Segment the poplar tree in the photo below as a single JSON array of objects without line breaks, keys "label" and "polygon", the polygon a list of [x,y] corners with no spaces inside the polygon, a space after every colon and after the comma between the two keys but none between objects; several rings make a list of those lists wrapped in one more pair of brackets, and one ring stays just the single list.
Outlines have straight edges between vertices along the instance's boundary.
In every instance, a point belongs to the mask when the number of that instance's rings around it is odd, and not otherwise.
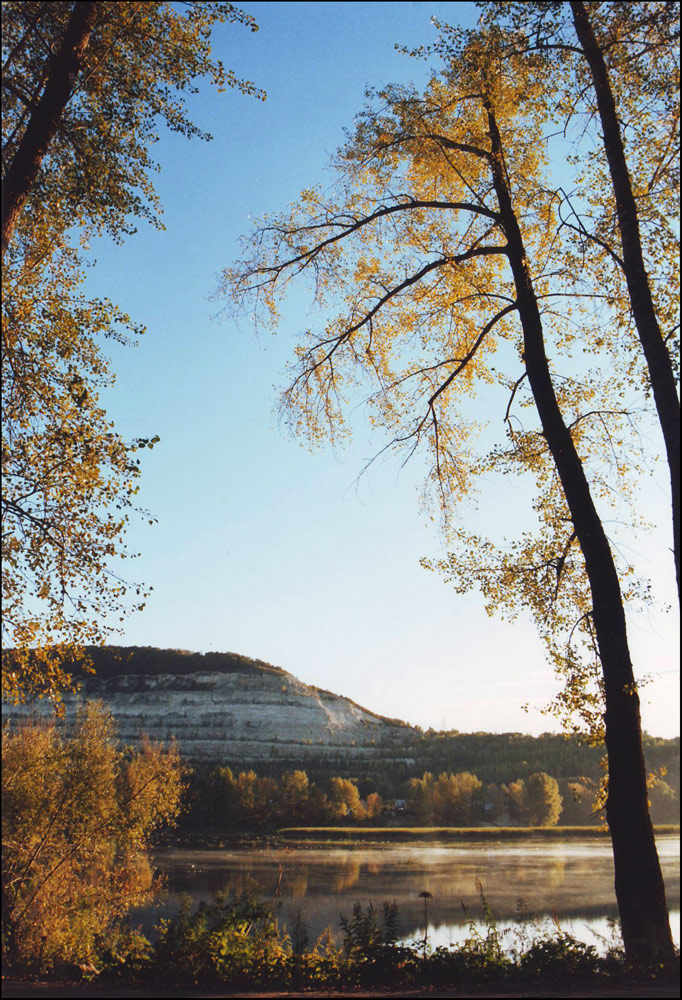
[{"label": "poplar tree", "polygon": [[562,806],[562,799],[556,779],[543,772],[535,772],[525,782],[525,788],[526,808],[528,812],[528,823],[532,826],[555,826],[561,814]]},{"label": "poplar tree", "polygon": [[[526,541],[527,565],[515,559],[490,599],[515,603],[526,590],[535,594],[535,613],[571,593],[579,597],[573,629],[595,647],[602,675],[609,774],[607,814],[614,850],[617,893],[625,951],[634,962],[671,960],[673,953],[664,889],[648,809],[638,696],[629,652],[621,580],[600,513],[608,470],[594,462],[596,440],[603,435],[597,458],[622,447],[629,415],[621,397],[627,388],[598,342],[609,337],[608,323],[581,316],[569,288],[553,193],[543,181],[547,108],[531,57],[514,57],[501,31],[445,38],[446,67],[421,94],[409,87],[385,87],[361,116],[336,162],[340,179],[331,193],[308,189],[288,214],[267,218],[245,242],[244,259],[225,273],[223,288],[239,311],[247,306],[276,326],[281,296],[292,279],[310,277],[317,301],[334,314],[321,333],[305,332],[282,403],[294,426],[316,440],[342,432],[346,405],[366,386],[370,419],[388,432],[390,446],[426,451],[431,457],[430,479],[447,517],[456,501],[468,493],[478,471],[522,471],[536,476],[538,531]],[[487,392],[489,410],[499,405],[498,389],[507,390],[507,440],[480,457],[472,445],[477,422],[471,403]],[[586,324],[600,335],[591,341],[593,372],[581,359]]]}]

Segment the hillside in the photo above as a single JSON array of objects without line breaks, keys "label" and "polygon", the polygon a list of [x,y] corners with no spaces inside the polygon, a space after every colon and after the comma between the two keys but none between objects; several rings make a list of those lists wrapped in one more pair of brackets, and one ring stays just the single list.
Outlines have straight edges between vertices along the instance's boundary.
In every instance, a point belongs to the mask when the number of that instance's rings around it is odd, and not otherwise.
[{"label": "hillside", "polygon": [[[300,767],[315,779],[336,774],[370,780],[384,792],[398,794],[402,781],[425,772],[473,771],[483,782],[509,782],[543,769],[559,779],[579,776],[600,777],[603,748],[583,745],[577,739],[549,733],[536,737],[518,733],[472,733],[424,731],[403,722],[378,715],[341,696],[304,683],[280,667],[233,653],[199,653],[143,647],[107,647],[88,650],[96,674],[84,673],[80,663],[71,664],[72,672],[83,682],[79,696],[66,695],[67,719],[72,718],[78,699],[101,699],[114,714],[122,742],[136,744],[144,732],[155,740],[177,739],[183,755],[195,765],[227,764],[236,769],[252,767],[261,774],[275,774]],[[666,769],[666,782],[679,791],[679,739],[665,740],[645,735],[644,746],[649,770]],[[39,701],[35,706],[3,707],[3,718],[50,713],[49,705]]]},{"label": "hillside", "polygon": [[[281,668],[233,653],[193,653],[144,647],[88,649],[96,673],[84,673],[79,662],[69,665],[82,684],[80,694],[63,696],[69,719],[77,702],[86,698],[102,700],[115,716],[122,741],[135,744],[143,733],[156,740],[177,739],[183,754],[193,762],[228,761],[239,764],[270,765],[281,767],[327,764],[366,766],[368,759],[389,761],[394,765],[411,763],[400,759],[410,727],[396,720],[385,719],[336,694],[305,684]],[[39,701],[35,706],[3,707],[3,716],[19,717],[35,711],[42,714],[50,709]]]}]

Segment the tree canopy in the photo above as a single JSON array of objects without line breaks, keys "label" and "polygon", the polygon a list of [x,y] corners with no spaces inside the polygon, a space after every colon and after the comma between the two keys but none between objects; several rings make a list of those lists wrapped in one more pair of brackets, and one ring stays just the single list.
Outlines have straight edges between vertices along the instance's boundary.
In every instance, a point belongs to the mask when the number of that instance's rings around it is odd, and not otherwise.
[{"label": "tree canopy", "polygon": [[113,380],[102,347],[103,337],[134,341],[144,330],[108,299],[89,299],[82,288],[89,240],[104,233],[118,242],[133,232],[140,219],[161,227],[160,206],[151,180],[158,167],[150,154],[161,124],[190,138],[211,139],[188,115],[184,98],[204,77],[220,90],[230,86],[258,97],[265,96],[251,82],[240,80],[210,53],[213,26],[229,21],[256,30],[254,19],[229,3],[9,3],[3,4],[3,331],[2,338],[3,412],[3,641],[21,653],[3,673],[3,695],[16,699],[35,692],[55,697],[68,679],[61,665],[69,648],[101,642],[119,617],[143,604],[146,588],[123,578],[120,560],[127,557],[124,539],[126,525],[135,508],[140,449],[154,446],[157,436],[124,441],[97,400],[99,391]]}]

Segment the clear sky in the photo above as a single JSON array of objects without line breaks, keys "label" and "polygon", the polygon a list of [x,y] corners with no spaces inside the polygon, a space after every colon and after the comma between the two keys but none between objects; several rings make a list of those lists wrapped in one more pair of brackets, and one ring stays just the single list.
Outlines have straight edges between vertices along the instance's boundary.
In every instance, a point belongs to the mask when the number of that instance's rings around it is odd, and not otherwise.
[{"label": "clear sky", "polygon": [[[487,617],[478,593],[458,597],[437,575],[420,568],[419,557],[438,558],[446,551],[436,523],[419,506],[423,467],[417,460],[402,470],[397,458],[378,462],[358,481],[363,466],[386,443],[359,424],[358,435],[344,451],[308,451],[279,428],[274,408],[298,331],[310,322],[305,301],[295,300],[277,336],[256,335],[246,319],[238,325],[214,319],[220,305],[210,300],[219,272],[238,257],[238,239],[262,213],[283,210],[304,188],[325,180],[325,167],[363,103],[365,88],[392,82],[425,83],[429,66],[394,51],[396,42],[412,47],[436,40],[431,15],[444,20],[474,18],[473,3],[275,3],[244,3],[261,28],[256,34],[228,25],[215,33],[215,51],[229,67],[268,91],[265,104],[233,92],[217,96],[207,85],[190,104],[195,121],[216,137],[208,144],[165,134],[154,150],[161,167],[156,186],[164,206],[165,232],[143,228],[121,248],[98,243],[89,284],[94,293],[105,294],[149,328],[137,349],[106,345],[118,381],[104,397],[109,412],[124,437],[161,436],[155,451],[145,454],[140,501],[159,522],[133,526],[128,541],[141,554],[125,571],[155,587],[146,609],[125,622],[120,644],[238,652],[280,665],[306,682],[340,693],[375,711],[426,727],[540,733],[557,727],[538,711],[558,686],[530,620],[502,623]],[[642,691],[644,728],[658,736],[679,734],[677,617],[659,609],[631,618],[631,640],[638,674],[654,678]],[[660,605],[675,604],[665,475],[661,472],[644,487],[645,502],[659,528],[651,537],[629,541],[644,571],[652,575]],[[471,525],[506,525],[511,534],[523,518],[524,487],[509,481],[505,496],[484,494],[466,509]]]}]

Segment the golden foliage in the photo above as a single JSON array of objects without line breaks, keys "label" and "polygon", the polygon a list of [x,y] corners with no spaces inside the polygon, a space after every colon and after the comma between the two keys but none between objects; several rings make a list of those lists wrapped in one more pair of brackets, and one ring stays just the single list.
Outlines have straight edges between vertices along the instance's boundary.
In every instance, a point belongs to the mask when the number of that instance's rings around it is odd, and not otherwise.
[{"label": "golden foliage", "polygon": [[99,705],[90,704],[80,715],[70,736],[54,722],[24,722],[4,727],[2,740],[3,934],[4,958],[10,963],[42,972],[63,963],[93,966],[121,932],[121,920],[129,909],[146,901],[157,888],[145,850],[156,826],[175,821],[183,788],[183,772],[175,745],[168,749],[145,740],[139,752],[131,754],[117,748],[113,720]]}]

